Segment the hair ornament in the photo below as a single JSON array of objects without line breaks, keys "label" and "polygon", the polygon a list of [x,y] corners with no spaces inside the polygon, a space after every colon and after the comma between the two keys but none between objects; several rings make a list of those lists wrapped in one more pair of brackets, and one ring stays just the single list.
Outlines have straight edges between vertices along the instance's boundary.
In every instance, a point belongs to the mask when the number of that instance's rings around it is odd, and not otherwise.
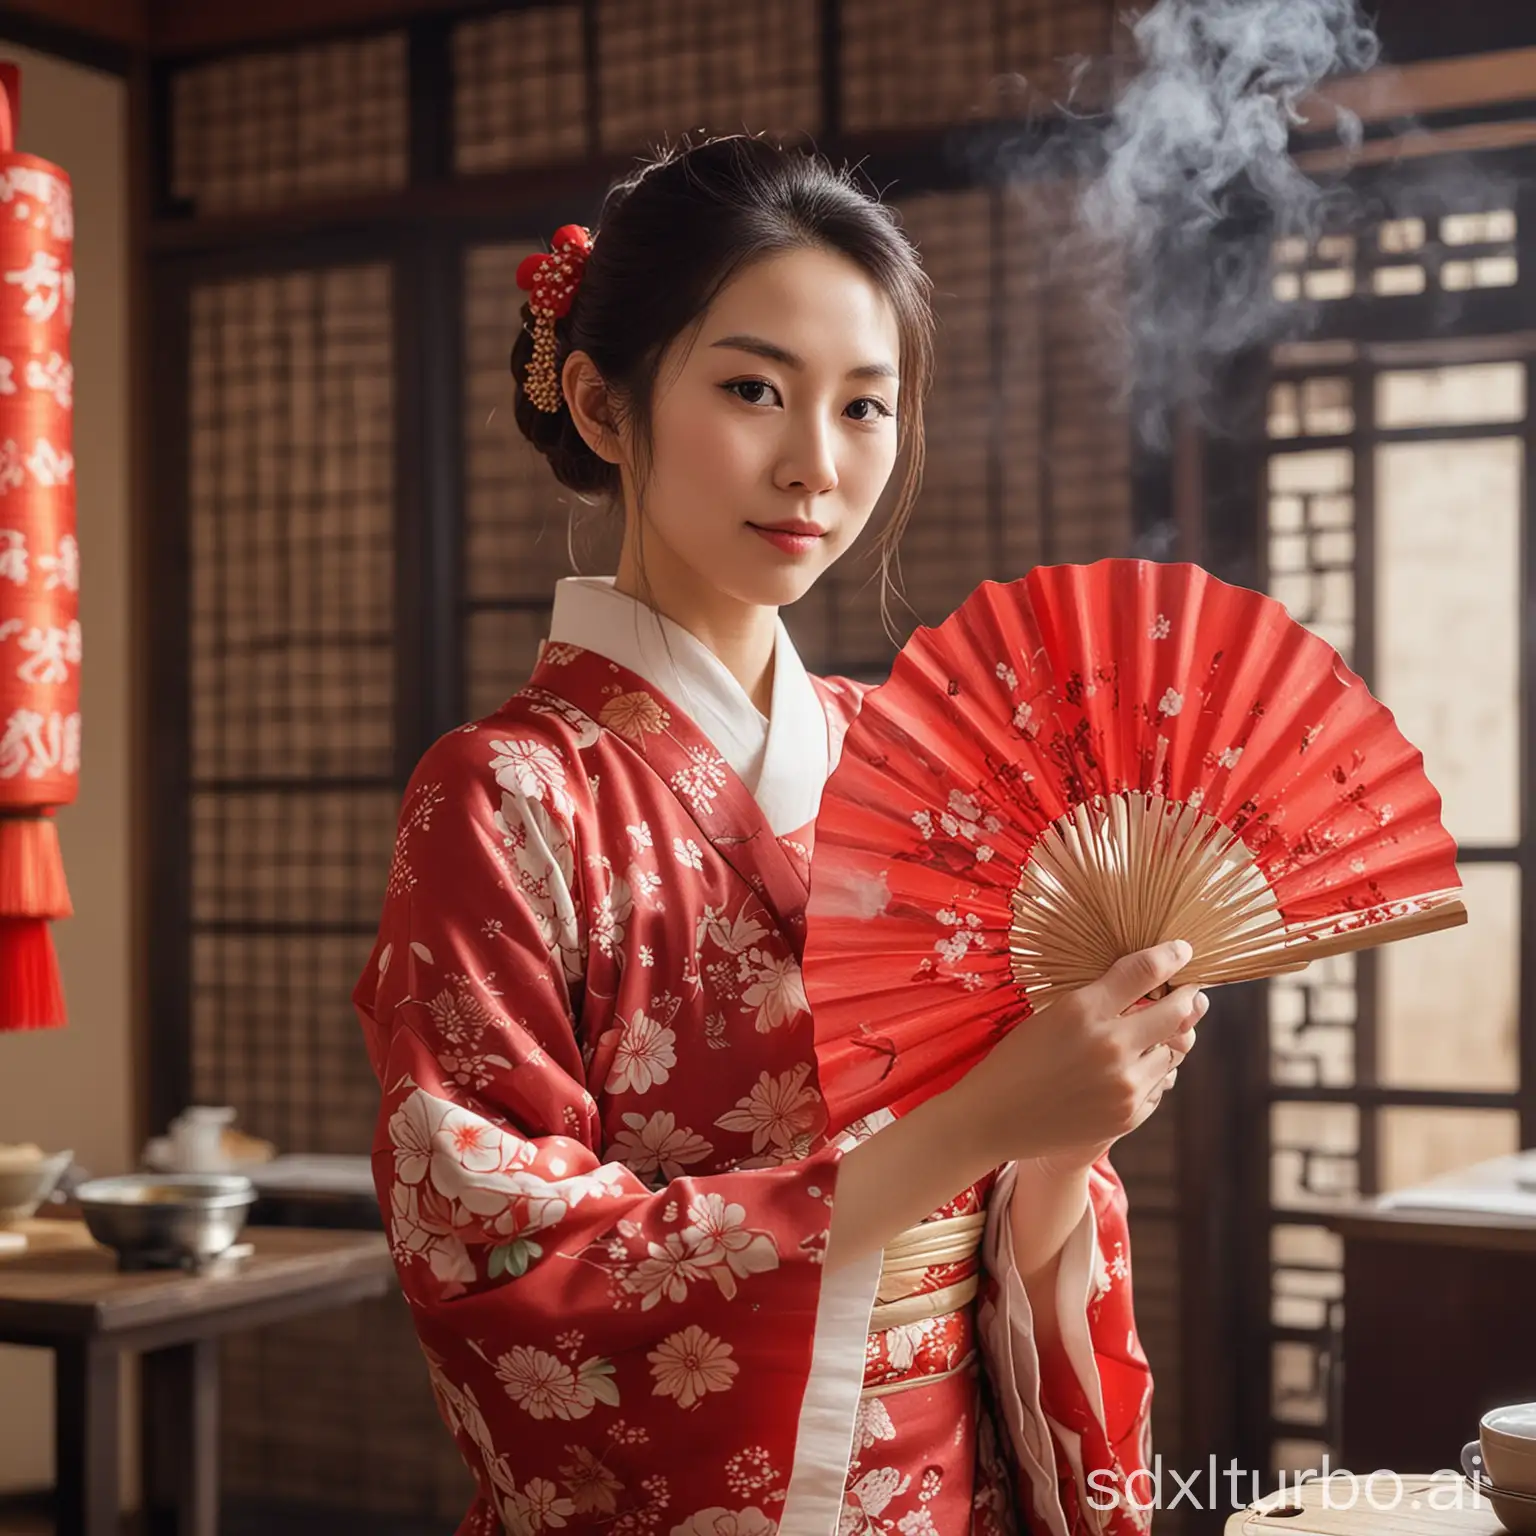
[{"label": "hair ornament", "polygon": [[536,253],[524,258],[515,271],[518,287],[530,294],[529,307],[533,317],[533,352],[524,377],[524,392],[535,407],[550,414],[559,410],[563,398],[555,365],[556,355],[555,321],[569,313],[594,242],[589,229],[570,223],[559,228],[552,237],[550,253]]}]

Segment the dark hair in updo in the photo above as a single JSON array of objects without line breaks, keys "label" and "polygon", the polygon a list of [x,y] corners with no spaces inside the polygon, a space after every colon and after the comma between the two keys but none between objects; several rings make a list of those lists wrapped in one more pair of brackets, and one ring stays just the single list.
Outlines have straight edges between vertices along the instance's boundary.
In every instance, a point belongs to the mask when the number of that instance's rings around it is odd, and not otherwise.
[{"label": "dark hair in updo", "polygon": [[[651,400],[659,366],[667,346],[700,318],[726,284],[753,261],[789,250],[811,248],[841,254],[860,268],[891,304],[899,329],[901,384],[898,400],[898,442],[906,451],[906,469],[881,542],[887,562],[916,499],[923,463],[922,405],[933,371],[933,326],[928,280],[893,211],[816,153],[782,146],[757,136],[735,135],[679,144],[613,186],[604,201],[593,247],[571,310],[556,323],[556,374],[573,351],[587,352],[604,379],[643,459],[648,456]],[[523,384],[534,343],[527,305],[510,361],[516,384],[516,419],[523,433],[548,460],[558,481],[577,493],[618,498],[620,469],[597,456],[582,438],[565,403],[555,412],[540,411],[525,395]]]}]

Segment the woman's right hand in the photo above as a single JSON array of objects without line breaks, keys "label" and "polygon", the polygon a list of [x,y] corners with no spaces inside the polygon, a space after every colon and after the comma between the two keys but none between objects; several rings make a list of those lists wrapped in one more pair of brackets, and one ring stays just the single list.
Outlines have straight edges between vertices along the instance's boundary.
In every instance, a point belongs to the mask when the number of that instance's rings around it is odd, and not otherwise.
[{"label": "woman's right hand", "polygon": [[1205,1009],[1204,996],[1190,985],[1139,1008],[1134,1006],[1182,970],[1190,958],[1190,946],[1177,940],[1129,955],[1116,962],[1101,978],[1022,1021],[945,1096],[954,1095],[962,1122],[972,1127],[989,1162],[1058,1155],[1069,1149],[1108,1143],[1134,1129],[1156,1108],[1160,1088],[1192,1041],[1190,1031]]},{"label": "woman's right hand", "polygon": [[1172,1066],[1193,1043],[1191,1020],[1198,1016],[1196,988],[1186,987],[1140,1009],[1134,1006],[1180,971],[1189,959],[1188,947],[1168,944],[1125,957],[1097,981],[1020,1023],[967,1075],[851,1149],[841,1160],[825,1263],[834,1269],[872,1252],[1005,1161],[1054,1158],[1086,1166],[1096,1146],[1116,1140],[1152,1113]]}]

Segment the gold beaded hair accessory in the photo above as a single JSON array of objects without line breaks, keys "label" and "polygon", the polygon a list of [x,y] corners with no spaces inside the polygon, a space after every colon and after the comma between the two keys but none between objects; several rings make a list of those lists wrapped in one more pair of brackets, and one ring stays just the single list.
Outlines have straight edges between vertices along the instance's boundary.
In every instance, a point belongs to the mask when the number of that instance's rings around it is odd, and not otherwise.
[{"label": "gold beaded hair accessory", "polygon": [[520,263],[515,276],[519,288],[530,293],[529,306],[533,316],[533,353],[524,377],[524,392],[535,407],[549,413],[557,412],[563,400],[555,366],[556,350],[555,321],[569,312],[592,248],[592,237],[587,228],[570,223],[558,229],[551,240],[551,252],[531,254]]}]

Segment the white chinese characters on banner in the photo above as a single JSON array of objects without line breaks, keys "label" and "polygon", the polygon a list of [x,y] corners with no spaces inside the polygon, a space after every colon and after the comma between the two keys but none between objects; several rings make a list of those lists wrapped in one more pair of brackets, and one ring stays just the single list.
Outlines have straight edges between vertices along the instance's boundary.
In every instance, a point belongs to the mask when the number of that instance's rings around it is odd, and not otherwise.
[{"label": "white chinese characters on banner", "polygon": [[[31,219],[40,228],[45,227],[56,240],[72,240],[74,231],[72,200],[68,187],[59,177],[32,166],[12,165],[0,170],[0,203],[12,204],[16,219]],[[24,198],[31,198],[40,206],[34,209]]]},{"label": "white chinese characters on banner", "polygon": [[43,590],[51,591],[61,587],[70,592],[78,592],[80,584],[80,561],[78,541],[73,534],[61,534],[56,553],[30,554],[24,531],[0,527],[0,579],[21,587],[27,585],[32,565],[45,577]]},{"label": "white chinese characters on banner", "polygon": [[[25,371],[25,380],[28,388],[49,393],[61,408],[66,410],[72,408],[73,367],[57,352],[52,352],[45,361],[29,357]],[[1,359],[8,379],[10,370],[10,359]],[[0,392],[9,392],[4,385],[0,383]]]},{"label": "white chinese characters on banner", "polygon": [[24,534],[21,530],[0,528],[0,580],[7,580],[18,586],[23,586],[27,583],[29,566],[28,551]]},{"label": "white chinese characters on banner", "polygon": [[0,643],[19,635],[19,647],[28,657],[16,667],[16,677],[29,684],[58,684],[67,681],[69,665],[79,665],[82,654],[81,628],[77,619],[64,626],[25,626],[21,620],[0,621]]},{"label": "white chinese characters on banner", "polygon": [[39,438],[32,453],[27,457],[26,464],[36,481],[42,486],[53,487],[68,484],[73,474],[73,455],[69,452],[55,449],[46,438]]},{"label": "white chinese characters on banner", "polygon": [[75,285],[73,269],[64,267],[58,257],[44,251],[34,251],[26,267],[4,272],[4,282],[21,288],[25,295],[22,305],[23,313],[35,323],[46,323],[57,313],[62,302],[67,323],[72,313]]},{"label": "white chinese characters on banner", "polygon": [[39,570],[46,573],[45,590],[52,590],[61,586],[72,592],[78,592],[80,584],[80,559],[78,541],[74,535],[67,533],[61,536],[56,554],[41,554],[36,557],[36,564]]},{"label": "white chinese characters on banner", "polygon": [[[37,357],[27,358],[24,369],[24,380],[29,389],[50,394],[61,409],[71,409],[74,371],[72,365],[55,350],[45,360]],[[19,388],[16,377],[16,364],[10,356],[0,355],[0,396],[15,395]]]},{"label": "white chinese characters on banner", "polygon": [[23,457],[16,440],[8,438],[0,442],[0,497],[24,484],[28,470],[38,484],[48,487],[66,485],[72,480],[74,464],[72,453],[57,449],[45,438],[39,436],[31,453]]},{"label": "white chinese characters on banner", "polygon": [[78,712],[64,715],[57,711],[46,714],[23,707],[12,711],[0,733],[0,781],[22,777],[35,779],[57,770],[69,774],[78,774],[80,766],[81,718]]}]

